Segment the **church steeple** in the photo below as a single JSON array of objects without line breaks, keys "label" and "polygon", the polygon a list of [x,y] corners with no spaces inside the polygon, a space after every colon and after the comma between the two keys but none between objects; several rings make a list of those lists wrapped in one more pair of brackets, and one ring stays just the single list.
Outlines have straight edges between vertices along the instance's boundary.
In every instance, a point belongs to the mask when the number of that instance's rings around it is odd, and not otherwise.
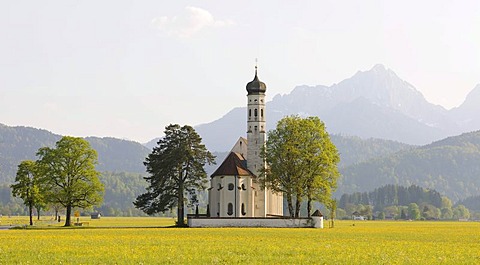
[{"label": "church steeple", "polygon": [[264,166],[261,156],[261,151],[266,141],[266,137],[265,98],[266,85],[258,79],[258,69],[255,65],[255,76],[253,81],[249,82],[246,87],[248,92],[247,97],[248,102],[247,105],[247,142],[248,146],[247,151],[247,168],[257,176],[261,174],[261,170]]},{"label": "church steeple", "polygon": [[248,93],[248,95],[256,93],[265,93],[266,91],[266,87],[265,83],[261,82],[258,77],[258,73],[257,72],[258,68],[259,67],[255,66],[255,75],[253,80],[246,85],[246,89]]}]

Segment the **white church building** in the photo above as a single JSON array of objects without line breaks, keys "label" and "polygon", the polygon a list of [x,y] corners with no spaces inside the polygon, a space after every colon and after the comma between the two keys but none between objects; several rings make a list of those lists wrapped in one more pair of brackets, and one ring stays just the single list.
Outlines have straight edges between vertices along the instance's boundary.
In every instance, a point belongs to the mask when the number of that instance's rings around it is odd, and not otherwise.
[{"label": "white church building", "polygon": [[257,67],[255,67],[255,76],[253,80],[246,85],[247,95],[247,139],[240,137],[230,152],[214,173],[211,175],[210,188],[208,188],[210,217],[227,217],[242,218],[283,216],[283,195],[275,193],[268,189],[263,189],[257,179],[265,165],[261,156],[261,151],[266,142],[266,104],[265,99],[266,85],[259,80],[257,73]]}]

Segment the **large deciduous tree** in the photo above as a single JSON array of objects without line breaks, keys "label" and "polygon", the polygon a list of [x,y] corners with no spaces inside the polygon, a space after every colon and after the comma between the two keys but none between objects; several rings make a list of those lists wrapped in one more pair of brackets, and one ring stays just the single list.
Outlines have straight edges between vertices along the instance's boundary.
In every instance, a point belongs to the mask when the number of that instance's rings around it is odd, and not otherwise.
[{"label": "large deciduous tree", "polygon": [[103,185],[99,179],[99,173],[94,169],[97,162],[97,153],[85,139],[75,137],[65,136],[56,143],[55,148],[43,147],[36,153],[39,158],[37,162],[39,166],[42,181],[46,188],[45,196],[50,203],[57,203],[66,208],[65,226],[71,226],[71,217],[72,209],[76,207],[83,208],[87,208],[101,203],[103,199]]},{"label": "large deciduous tree", "polygon": [[[17,175],[16,173],[15,183],[11,185],[13,195],[22,199],[29,210],[29,220],[31,227],[33,224],[33,208],[37,205],[41,205],[43,202],[43,195],[40,188],[40,184],[39,179],[37,174],[38,170],[37,171],[36,161],[26,160],[21,162],[18,166]],[[39,209],[36,210],[39,211]]]},{"label": "large deciduous tree", "polygon": [[214,164],[214,157],[201,142],[201,138],[191,126],[186,125],[182,127],[177,124],[167,126],[165,130],[165,137],[159,140],[156,146],[146,159],[144,163],[150,176],[144,178],[150,183],[147,188],[147,192],[139,196],[134,203],[135,206],[150,215],[161,212],[167,211],[177,207],[177,225],[181,226],[185,225],[184,220],[184,215],[185,201],[189,198],[191,203],[196,202],[196,191],[205,189],[207,181],[207,175],[204,169],[205,163]]},{"label": "large deciduous tree", "polygon": [[336,182],[339,175],[337,167],[339,160],[339,155],[335,146],[331,141],[324,124],[319,118],[315,117],[301,118],[297,116],[290,116],[284,118],[278,122],[276,129],[269,132],[267,141],[262,155],[266,162],[265,174],[260,175],[263,185],[271,189],[276,192],[281,192],[286,196],[290,217],[299,217],[300,209],[302,201],[307,198],[307,211],[309,217],[311,212],[311,203],[316,200],[327,204],[330,200],[331,194],[336,187]]}]

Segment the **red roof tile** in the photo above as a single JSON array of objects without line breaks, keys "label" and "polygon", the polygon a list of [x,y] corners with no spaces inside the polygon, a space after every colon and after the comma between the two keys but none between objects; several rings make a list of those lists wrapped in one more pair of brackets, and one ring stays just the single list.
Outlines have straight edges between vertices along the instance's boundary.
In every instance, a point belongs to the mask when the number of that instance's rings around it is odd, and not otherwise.
[{"label": "red roof tile", "polygon": [[211,177],[218,176],[255,176],[252,172],[247,169],[246,162],[247,162],[243,156],[239,154],[234,152],[230,152],[230,153],[225,159],[222,163],[217,169],[211,176]]}]

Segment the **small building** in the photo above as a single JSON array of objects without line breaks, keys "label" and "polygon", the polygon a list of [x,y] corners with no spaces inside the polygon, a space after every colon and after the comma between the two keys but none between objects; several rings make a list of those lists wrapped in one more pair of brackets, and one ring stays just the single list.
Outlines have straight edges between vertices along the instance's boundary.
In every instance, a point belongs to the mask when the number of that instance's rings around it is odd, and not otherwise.
[{"label": "small building", "polygon": [[100,219],[101,217],[101,213],[97,212],[91,214],[91,219]]}]

